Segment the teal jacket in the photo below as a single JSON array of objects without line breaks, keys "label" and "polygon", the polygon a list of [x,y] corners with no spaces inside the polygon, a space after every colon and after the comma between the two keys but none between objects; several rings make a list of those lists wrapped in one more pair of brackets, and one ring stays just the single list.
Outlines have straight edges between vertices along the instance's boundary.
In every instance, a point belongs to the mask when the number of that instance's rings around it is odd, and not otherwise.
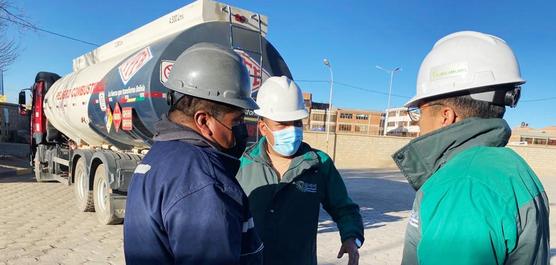
[{"label": "teal jacket", "polygon": [[363,242],[363,225],[358,205],[353,202],[348,195],[343,181],[333,162],[328,155],[321,151],[312,149],[308,144],[303,143],[282,179],[278,181],[277,174],[270,164],[266,149],[266,138],[261,138],[258,142],[247,150],[241,159],[241,166],[237,178],[248,197],[255,224],[255,229],[261,237],[265,246],[264,253],[264,264],[310,265],[317,264],[316,251],[316,236],[318,224],[320,205],[326,210],[337,224],[342,241],[351,238],[356,238]]},{"label": "teal jacket", "polygon": [[470,118],[415,139],[393,155],[395,161],[412,186],[417,190],[412,212],[407,226],[402,264],[453,264],[472,265],[517,264],[521,265],[534,264],[549,264],[549,204],[542,185],[533,171],[521,157],[512,150],[506,147],[511,131],[504,119],[486,119]]}]

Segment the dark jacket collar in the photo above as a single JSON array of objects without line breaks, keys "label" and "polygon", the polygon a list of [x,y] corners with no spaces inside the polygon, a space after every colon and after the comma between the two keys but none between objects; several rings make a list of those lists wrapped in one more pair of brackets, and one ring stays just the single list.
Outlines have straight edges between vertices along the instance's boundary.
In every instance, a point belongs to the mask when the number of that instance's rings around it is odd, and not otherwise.
[{"label": "dark jacket collar", "polygon": [[155,124],[155,128],[156,132],[153,138],[154,141],[170,141],[177,140],[189,143],[198,146],[210,146],[215,147],[212,143],[190,128],[180,125],[169,120],[167,116],[163,115],[160,120]]},{"label": "dark jacket collar", "polygon": [[[306,170],[313,168],[319,165],[320,161],[317,153],[306,142],[302,142],[298,150],[294,155],[292,159],[291,163],[287,172],[283,177],[282,182],[289,182]],[[266,150],[267,146],[267,142],[266,137],[261,137],[258,142],[249,147],[246,151],[243,156],[244,157],[254,162],[262,164],[269,167],[272,167],[271,162]]]},{"label": "dark jacket collar", "polygon": [[506,145],[511,134],[511,130],[505,120],[501,119],[491,119],[469,118],[462,121],[414,139],[408,144],[395,153],[392,156],[397,165],[416,191],[425,183],[427,179],[452,158],[459,153],[472,147],[479,146],[502,147]]}]

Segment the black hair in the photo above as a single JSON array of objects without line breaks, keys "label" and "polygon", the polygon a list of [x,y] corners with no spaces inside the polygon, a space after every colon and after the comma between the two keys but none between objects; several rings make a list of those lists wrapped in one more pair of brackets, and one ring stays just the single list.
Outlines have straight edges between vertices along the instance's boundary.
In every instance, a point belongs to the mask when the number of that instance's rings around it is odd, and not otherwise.
[{"label": "black hair", "polygon": [[479,100],[475,100],[469,95],[462,95],[453,97],[434,100],[428,103],[433,104],[446,105],[456,109],[456,111],[463,119],[468,118],[474,117],[481,118],[503,118],[505,111],[505,106],[501,106],[490,102]]},{"label": "black hair", "polygon": [[186,95],[183,95],[176,103],[171,106],[169,113],[174,111],[178,111],[182,112],[189,117],[193,117],[196,112],[200,110],[206,111],[217,118],[221,118],[227,113],[238,111],[242,111],[241,108],[230,105],[223,103],[213,101]]}]

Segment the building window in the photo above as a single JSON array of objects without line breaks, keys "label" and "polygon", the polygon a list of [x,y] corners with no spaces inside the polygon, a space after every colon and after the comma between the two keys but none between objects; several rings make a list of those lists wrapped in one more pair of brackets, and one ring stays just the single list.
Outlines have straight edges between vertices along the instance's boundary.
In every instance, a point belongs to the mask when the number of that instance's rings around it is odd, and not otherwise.
[{"label": "building window", "polygon": [[310,130],[313,131],[325,131],[325,129],[324,125],[311,125]]},{"label": "building window", "polygon": [[396,123],[394,122],[388,122],[387,125],[389,127],[395,127],[396,125]]},{"label": "building window", "polygon": [[552,138],[548,140],[548,145],[556,145],[556,138]]},{"label": "building window", "polygon": [[410,124],[410,126],[418,126],[418,122],[416,121],[411,121]]},{"label": "building window", "polygon": [[401,110],[399,115],[402,116],[408,116],[408,114],[407,110]]},{"label": "building window", "polygon": [[340,124],[339,127],[339,131],[346,132],[352,131],[351,130],[351,125],[345,124]]},{"label": "building window", "polygon": [[519,141],[526,142],[529,144],[532,144],[533,143],[533,139],[531,138],[525,137],[521,137],[521,140]]},{"label": "building window", "polygon": [[387,113],[389,114],[388,115],[389,117],[393,117],[397,116],[397,112],[395,111],[391,111]]},{"label": "building window", "polygon": [[312,114],[312,118],[311,119],[315,121],[324,121],[325,119],[325,115],[323,114]]},{"label": "building window", "polygon": [[354,128],[355,132],[363,133],[367,133],[368,131],[368,126],[366,125],[355,125]]},{"label": "building window", "polygon": [[399,127],[407,127],[408,126],[408,122],[406,121],[402,121],[404,122],[399,122]]},{"label": "building window", "polygon": [[537,138],[535,138],[533,143],[535,144],[542,145],[546,145],[547,143],[547,139]]},{"label": "building window", "polygon": [[341,119],[352,119],[353,115],[350,113],[341,113],[340,116]]},{"label": "building window", "polygon": [[417,137],[418,135],[418,133],[416,132],[410,132],[405,136],[410,137]]},{"label": "building window", "polygon": [[359,120],[368,120],[368,118],[369,118],[367,114],[356,114],[356,119]]}]

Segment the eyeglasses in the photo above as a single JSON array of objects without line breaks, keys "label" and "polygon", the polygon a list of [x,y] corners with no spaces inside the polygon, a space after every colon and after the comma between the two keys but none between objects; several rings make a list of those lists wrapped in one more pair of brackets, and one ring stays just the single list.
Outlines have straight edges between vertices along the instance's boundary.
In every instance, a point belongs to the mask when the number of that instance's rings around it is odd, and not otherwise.
[{"label": "eyeglasses", "polygon": [[420,106],[422,107],[412,106],[407,108],[408,115],[411,120],[415,122],[416,122],[420,121],[422,109],[429,107],[444,105],[439,103],[433,103],[435,104],[426,105]]}]

